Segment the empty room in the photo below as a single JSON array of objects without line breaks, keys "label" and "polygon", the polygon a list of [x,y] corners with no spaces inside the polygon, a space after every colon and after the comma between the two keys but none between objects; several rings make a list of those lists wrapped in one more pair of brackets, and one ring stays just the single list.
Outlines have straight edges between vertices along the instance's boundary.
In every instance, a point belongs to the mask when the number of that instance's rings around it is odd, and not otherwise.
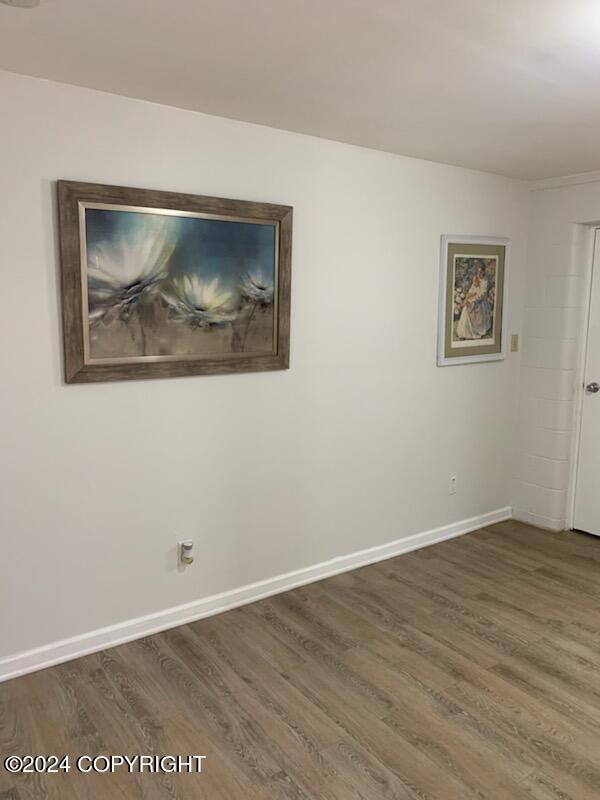
[{"label": "empty room", "polygon": [[0,367],[0,800],[598,800],[600,796],[600,83],[600,2],[577,0],[0,0]]}]

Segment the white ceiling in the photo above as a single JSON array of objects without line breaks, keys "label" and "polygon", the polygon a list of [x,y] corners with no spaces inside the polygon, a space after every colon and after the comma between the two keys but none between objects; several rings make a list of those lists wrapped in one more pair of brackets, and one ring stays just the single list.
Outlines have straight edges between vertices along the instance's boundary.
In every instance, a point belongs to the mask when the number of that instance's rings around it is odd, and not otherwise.
[{"label": "white ceiling", "polygon": [[135,97],[414,156],[530,179],[577,173],[600,168],[600,0],[43,0],[39,8],[29,10],[0,6],[0,68]]}]

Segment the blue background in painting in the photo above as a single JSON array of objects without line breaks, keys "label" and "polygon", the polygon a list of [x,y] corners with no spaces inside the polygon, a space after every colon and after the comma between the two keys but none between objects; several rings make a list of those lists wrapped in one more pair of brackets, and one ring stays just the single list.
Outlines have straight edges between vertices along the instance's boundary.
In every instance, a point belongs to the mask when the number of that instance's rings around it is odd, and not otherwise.
[{"label": "blue background in painting", "polygon": [[[247,273],[260,271],[265,278],[270,278],[275,284],[275,226],[252,223],[233,222],[192,217],[183,217],[160,215],[161,220],[165,220],[169,230],[169,238],[176,246],[169,262],[169,272],[175,276],[182,273],[195,274],[207,281],[219,275],[224,289],[235,289]],[[149,215],[143,212],[96,209],[86,209],[86,244],[89,253],[97,245],[116,244],[122,237],[125,241],[141,228]]]}]

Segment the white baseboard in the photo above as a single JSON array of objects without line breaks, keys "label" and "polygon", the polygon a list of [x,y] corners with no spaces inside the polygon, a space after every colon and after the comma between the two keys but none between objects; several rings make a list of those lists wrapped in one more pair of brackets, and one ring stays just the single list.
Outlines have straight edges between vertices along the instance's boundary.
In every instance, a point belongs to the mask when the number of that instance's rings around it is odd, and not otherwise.
[{"label": "white baseboard", "polygon": [[488,513],[340,557],[189,603],[99,629],[0,659],[0,682],[171,628],[210,616],[304,585],[344,572],[450,539],[511,518],[513,509],[506,507]]}]

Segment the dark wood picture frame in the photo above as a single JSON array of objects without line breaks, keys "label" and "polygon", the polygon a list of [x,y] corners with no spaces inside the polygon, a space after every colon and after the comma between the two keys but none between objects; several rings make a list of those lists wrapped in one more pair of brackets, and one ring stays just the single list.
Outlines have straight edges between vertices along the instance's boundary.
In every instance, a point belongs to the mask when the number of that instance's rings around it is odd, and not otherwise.
[{"label": "dark wood picture frame", "polygon": [[[58,197],[65,374],[66,383],[75,383],[233,373],[288,369],[289,363],[291,264],[293,208],[289,206],[134,188],[59,180],[57,184]],[[276,226],[277,267],[275,293],[273,351],[254,354],[246,353],[228,353],[226,357],[216,354],[164,358],[151,356],[127,361],[119,359],[110,363],[100,363],[86,356],[85,335],[87,302],[83,277],[81,214],[87,204],[95,204],[152,209],[203,215],[223,220],[266,222]]]}]

